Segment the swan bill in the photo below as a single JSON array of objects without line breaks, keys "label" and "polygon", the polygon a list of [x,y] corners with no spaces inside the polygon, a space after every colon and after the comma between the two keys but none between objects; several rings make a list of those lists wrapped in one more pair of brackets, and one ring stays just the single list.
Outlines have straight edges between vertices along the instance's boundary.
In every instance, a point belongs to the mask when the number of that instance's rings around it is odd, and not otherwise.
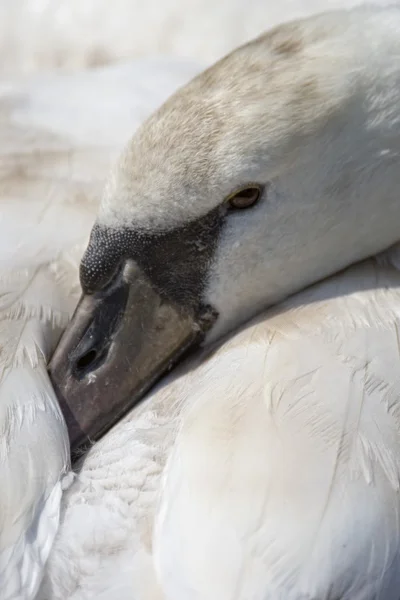
[{"label": "swan bill", "polygon": [[177,363],[188,350],[200,344],[207,330],[212,324],[212,318],[201,319],[194,313],[162,298],[144,273],[133,261],[128,260],[106,288],[96,293],[83,295],[70,322],[59,343],[49,365],[49,373],[68,427],[72,453],[98,439],[130,410],[161,377]]}]

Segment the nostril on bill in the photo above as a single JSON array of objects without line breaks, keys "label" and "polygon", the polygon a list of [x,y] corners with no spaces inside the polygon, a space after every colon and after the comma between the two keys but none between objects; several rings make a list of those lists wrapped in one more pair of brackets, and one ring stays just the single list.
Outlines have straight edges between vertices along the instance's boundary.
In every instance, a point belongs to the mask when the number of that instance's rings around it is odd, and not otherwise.
[{"label": "nostril on bill", "polygon": [[115,337],[119,329],[119,325],[124,315],[129,294],[129,284],[122,278],[122,271],[109,287],[101,292],[91,296],[91,304],[89,320],[81,331],[78,338],[75,338],[75,347],[68,352],[69,369],[78,380],[82,379],[102,366],[107,360]]},{"label": "nostril on bill", "polygon": [[91,349],[82,356],[76,361],[76,367],[78,371],[81,371],[88,368],[89,367],[95,362],[97,357],[98,357],[98,353],[95,349]]},{"label": "nostril on bill", "polygon": [[103,364],[107,357],[109,348],[109,344],[107,343],[98,347],[94,346],[87,348],[78,349],[71,357],[72,361],[72,370],[79,379],[88,375],[99,368]]},{"label": "nostril on bill", "polygon": [[72,372],[77,379],[82,379],[100,367],[104,363],[107,358],[111,343],[112,337],[111,333],[99,319],[99,315],[95,315],[94,319],[91,322],[75,348],[69,355],[70,367]]}]

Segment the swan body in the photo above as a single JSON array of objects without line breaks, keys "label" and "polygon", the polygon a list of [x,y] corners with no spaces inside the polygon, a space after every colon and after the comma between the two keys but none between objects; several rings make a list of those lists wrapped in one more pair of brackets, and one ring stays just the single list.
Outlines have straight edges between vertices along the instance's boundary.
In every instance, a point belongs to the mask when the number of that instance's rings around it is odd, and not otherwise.
[{"label": "swan body", "polygon": [[[42,415],[63,448],[66,438],[51,389],[40,383],[37,363],[44,377],[44,360],[64,321],[48,317],[51,312],[69,316],[78,296],[77,264],[97,210],[96,226],[121,231],[121,223],[140,223],[142,236],[173,229],[208,213],[241,183],[261,179],[269,195],[254,210],[227,221],[208,264],[210,276],[199,290],[219,311],[203,351],[175,371],[83,457],[72,481],[67,459],[47,441],[48,465],[36,460],[27,468],[25,447],[15,433],[9,442],[19,459],[0,466],[13,472],[11,491],[21,476],[39,480],[49,498],[56,487],[63,488],[59,531],[49,552],[58,522],[57,504],[47,535],[47,552],[32,583],[19,583],[20,597],[33,597],[42,576],[38,600],[129,599],[285,599],[398,600],[400,539],[398,370],[399,276],[396,248],[380,258],[366,258],[396,243],[398,168],[399,11],[366,9],[347,13],[333,13],[281,29],[232,56],[225,73],[241,73],[252,57],[266,59],[269,71],[279,77],[271,96],[262,96],[265,147],[251,145],[260,123],[239,97],[231,104],[231,87],[219,88],[221,66],[197,79],[145,123],[114,166],[99,207],[90,192],[101,186],[104,168],[127,138],[123,125],[104,135],[96,153],[80,128],[63,117],[52,116],[50,147],[32,171],[24,164],[23,177],[10,175],[17,193],[35,199],[39,189],[46,189],[49,173],[67,192],[53,212],[49,201],[46,214],[81,223],[81,228],[50,237],[39,260],[32,248],[41,247],[40,238],[20,240],[36,269],[41,265],[54,277],[44,295],[52,300],[47,313],[34,309],[31,314],[43,352],[22,363],[30,389],[48,390]],[[81,281],[95,285],[104,276],[109,240],[101,248],[93,232],[81,266]],[[223,108],[239,107],[240,125],[235,131],[235,113],[230,116],[225,138],[207,146],[205,131],[213,133],[215,90]],[[316,66],[323,95],[310,94],[301,106],[295,93],[307,79],[309,64]],[[290,87],[294,70],[285,63],[288,48],[293,50],[293,29],[302,47],[299,76]],[[292,297],[275,309],[261,310],[307,285],[362,258],[366,260]],[[26,497],[25,524],[34,510],[45,515],[38,491]],[[17,124],[27,105],[21,101],[11,119],[11,138],[18,140]],[[38,132],[44,126],[43,95],[33,119]],[[9,583],[19,564],[8,560],[7,595],[16,594]],[[130,113],[111,102],[105,109],[121,120]],[[255,320],[225,341],[220,339],[256,313]],[[9,530],[23,549],[26,526]],[[179,162],[170,143],[176,128],[181,151]],[[192,152],[182,133],[182,127],[192,132]],[[27,427],[24,445],[37,448]],[[285,255],[282,250],[292,234],[296,240]],[[8,314],[8,340],[16,316]],[[176,257],[168,262],[168,276],[176,267]],[[194,123],[206,104],[206,118]],[[35,221],[46,221],[38,206]],[[195,189],[182,179],[188,172]],[[89,183],[85,170],[98,175]],[[20,266],[30,264],[21,253]],[[21,411],[13,402],[10,413]],[[89,108],[95,91],[88,92]]]},{"label": "swan body", "polygon": [[400,275],[396,267],[380,259],[371,259],[297,295],[258,319],[216,348],[206,350],[192,362],[186,363],[90,450],[80,464],[76,478],[64,497],[62,524],[49,561],[40,599],[127,598],[171,598],[282,599],[325,598],[398,600],[400,545],[398,524],[400,507],[398,334],[400,323]]},{"label": "swan body", "polygon": [[400,582],[399,559],[400,461],[398,451],[400,441],[398,315],[399,274],[392,268],[379,266],[372,259],[285,303],[278,314],[262,320],[227,342],[219,353],[197,371],[182,412],[177,436],[162,477],[161,500],[155,519],[153,546],[158,575],[168,598],[288,599],[319,598],[366,599],[371,597],[397,600]]}]

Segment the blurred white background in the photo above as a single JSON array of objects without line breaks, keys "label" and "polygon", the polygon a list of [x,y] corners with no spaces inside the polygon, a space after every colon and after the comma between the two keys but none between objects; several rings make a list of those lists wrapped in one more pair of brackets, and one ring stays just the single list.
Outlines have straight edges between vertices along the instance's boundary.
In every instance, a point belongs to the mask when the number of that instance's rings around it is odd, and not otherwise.
[{"label": "blurred white background", "polygon": [[[70,70],[113,63],[118,60],[159,54],[191,58],[206,63],[212,62],[231,49],[273,25],[285,20],[323,10],[360,4],[360,0],[0,0],[0,74],[9,76],[41,70],[56,69]],[[375,3],[388,4],[386,0],[376,0]]]}]

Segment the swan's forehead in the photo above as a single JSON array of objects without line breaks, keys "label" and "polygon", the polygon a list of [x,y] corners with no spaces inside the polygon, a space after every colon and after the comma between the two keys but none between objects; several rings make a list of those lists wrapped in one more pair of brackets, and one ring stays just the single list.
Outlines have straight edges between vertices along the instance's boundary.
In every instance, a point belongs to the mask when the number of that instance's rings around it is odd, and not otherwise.
[{"label": "swan's forehead", "polygon": [[[158,229],[176,227],[205,215],[238,187],[258,178],[262,167],[269,179],[304,136],[313,134],[341,103],[343,91],[337,81],[341,79],[342,66],[339,61],[327,66],[321,47],[312,48],[328,35],[323,27],[312,27],[306,22],[285,25],[239,49],[196,78],[176,94],[141,127],[123,153],[109,180],[98,219],[107,226],[117,227],[130,221],[142,229]],[[336,92],[331,93],[334,80]]]},{"label": "swan's forehead", "polygon": [[[229,131],[229,118],[221,119],[217,108],[196,99],[192,100],[190,95],[183,99],[178,98],[141,128],[123,152],[107,183],[99,214],[99,221],[108,226],[118,227],[128,222],[141,229],[152,230],[168,229],[183,225],[205,215],[222,202],[240,176],[235,166],[236,160],[234,156],[235,137],[240,135],[239,131]],[[244,168],[244,159],[240,171]]]}]

